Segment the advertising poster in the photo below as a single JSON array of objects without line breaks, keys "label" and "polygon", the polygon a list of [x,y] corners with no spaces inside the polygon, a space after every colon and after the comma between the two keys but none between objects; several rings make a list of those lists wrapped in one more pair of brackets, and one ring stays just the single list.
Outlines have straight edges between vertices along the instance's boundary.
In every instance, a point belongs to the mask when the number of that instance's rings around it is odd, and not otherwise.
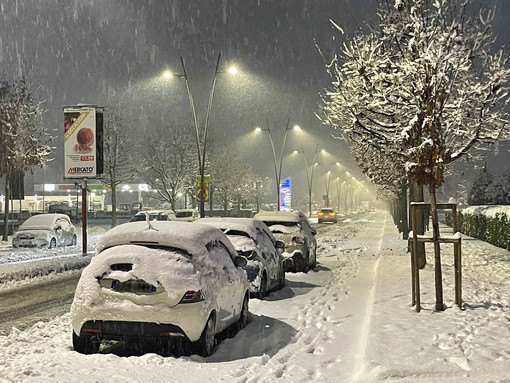
[{"label": "advertising poster", "polygon": [[97,173],[96,164],[96,108],[92,107],[68,107],[64,109],[64,157],[65,169],[64,178],[95,178]]},{"label": "advertising poster", "polygon": [[290,211],[291,209],[291,179],[287,178],[280,183],[280,210],[283,211]]},{"label": "advertising poster", "polygon": [[204,188],[204,193],[202,193],[201,188],[201,178],[199,174],[196,178],[197,190],[197,200],[199,203],[202,199],[203,196],[203,201],[208,203],[209,199],[209,191],[210,175],[204,175],[204,182],[203,180]]}]

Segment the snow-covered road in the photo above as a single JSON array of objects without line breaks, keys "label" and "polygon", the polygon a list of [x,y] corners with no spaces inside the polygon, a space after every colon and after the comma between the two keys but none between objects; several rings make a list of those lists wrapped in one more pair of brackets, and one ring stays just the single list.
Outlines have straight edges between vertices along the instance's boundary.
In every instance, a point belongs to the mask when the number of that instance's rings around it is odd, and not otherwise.
[{"label": "snow-covered road", "polygon": [[263,301],[250,300],[251,323],[233,338],[224,340],[210,358],[198,357],[164,358],[155,354],[121,357],[111,353],[85,356],[72,351],[70,336],[71,331],[69,314],[57,317],[48,323],[40,323],[25,331],[13,330],[8,336],[0,337],[0,382],[187,382],[234,382],[238,383],[273,382],[464,382],[510,382],[510,261],[509,252],[467,237],[463,243],[464,311],[453,306],[453,290],[452,263],[448,247],[443,248],[444,299],[449,309],[441,313],[434,312],[433,265],[429,264],[421,271],[423,311],[417,314],[410,305],[409,255],[389,217],[383,213],[369,214],[365,219],[337,225],[322,225],[318,241],[319,266],[309,273],[288,274],[287,286]]}]

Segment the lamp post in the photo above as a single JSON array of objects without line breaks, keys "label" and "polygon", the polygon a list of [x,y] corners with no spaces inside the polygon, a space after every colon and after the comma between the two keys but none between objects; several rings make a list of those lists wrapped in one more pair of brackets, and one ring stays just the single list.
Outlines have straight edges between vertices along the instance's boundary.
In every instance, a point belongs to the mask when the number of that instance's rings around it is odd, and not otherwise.
[{"label": "lamp post", "polygon": [[292,127],[293,128],[289,127],[289,118],[287,121],[280,153],[279,163],[278,165],[276,152],[274,143],[268,121],[266,120],[267,128],[262,128],[258,127],[255,129],[257,132],[264,131],[268,133],[269,138],[272,150],[274,163],[275,173],[277,205],[277,210],[280,211],[280,190],[281,176],[283,157],[287,136],[290,130],[300,130],[300,128],[297,124]]},{"label": "lamp post", "polygon": [[324,176],[326,191],[326,207],[328,207],[330,206],[329,202],[330,202],[329,198],[329,194],[331,178],[331,174],[332,174],[331,170],[330,170],[326,172]]},{"label": "lamp post", "polygon": [[[209,92],[209,96],[206,113],[202,138],[202,141],[200,138],[199,126],[192,93],[188,76],[187,74],[183,57],[181,56],[181,62],[183,73],[182,75],[176,75],[176,76],[185,80],[189,104],[193,119],[195,130],[196,142],[198,159],[200,182],[200,192],[196,195],[200,197],[199,202],[199,209],[201,218],[205,217],[205,209],[204,205],[205,201],[205,196],[209,194],[205,190],[204,177],[205,179],[206,150],[206,146],[209,122],[212,106],[217,78],[218,74],[225,72],[219,70],[221,56],[221,52],[218,57],[213,78]],[[170,72],[165,72],[163,77],[171,78],[175,75]],[[238,73],[236,67],[231,67],[228,71],[232,74]]]},{"label": "lamp post", "polygon": [[325,153],[325,149],[318,150],[318,145],[317,143],[315,150],[312,162],[311,172],[309,171],[309,167],[305,151],[303,147],[301,151],[294,150],[294,154],[301,153],[303,156],[307,178],[308,193],[309,207],[309,217],[311,217],[312,211],[312,196],[313,176],[315,165],[319,165],[314,161],[316,161],[316,157],[318,153]]}]

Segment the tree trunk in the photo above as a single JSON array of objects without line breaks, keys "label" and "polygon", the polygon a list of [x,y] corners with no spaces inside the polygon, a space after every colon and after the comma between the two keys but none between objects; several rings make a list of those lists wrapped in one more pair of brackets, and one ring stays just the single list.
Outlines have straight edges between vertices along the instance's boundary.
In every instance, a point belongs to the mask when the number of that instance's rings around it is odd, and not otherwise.
[{"label": "tree trunk", "polygon": [[442,276],[441,264],[440,249],[440,244],[436,240],[439,236],[439,227],[437,209],[435,188],[432,184],[429,188],[430,192],[431,215],[433,231],[434,247],[435,273],[436,304],[436,311],[443,311],[444,309],[443,299]]},{"label": "tree trunk", "polygon": [[5,196],[4,203],[5,207],[4,212],[4,228],[2,240],[7,242],[8,238],[8,232],[9,228],[8,225],[9,205],[10,188],[9,183],[10,185],[8,173],[5,178]]},{"label": "tree trunk", "polygon": [[407,186],[403,184],[400,200],[400,208],[399,206],[400,214],[400,221],[401,229],[403,233],[403,239],[407,241],[409,233],[408,219],[407,208],[408,210],[407,193]]},{"label": "tree trunk", "polygon": [[[410,202],[424,202],[424,195],[423,186],[418,185],[415,181],[411,181],[410,184],[409,198]],[[419,269],[423,269],[426,264],[425,247],[425,243],[421,242],[417,242],[417,265]],[[422,235],[424,234],[424,218],[423,220],[424,213],[424,209],[416,209],[416,224],[417,234]],[[409,221],[410,223],[410,216]]]},{"label": "tree trunk", "polygon": [[213,198],[214,186],[213,188],[210,184],[209,187],[210,187],[209,194],[209,206],[210,216],[212,216],[213,208]]},{"label": "tree trunk", "polygon": [[117,217],[116,198],[116,186],[114,182],[111,182],[110,186],[112,194],[112,199],[111,197],[112,203],[112,209],[111,224],[111,228],[115,227],[117,222]]}]

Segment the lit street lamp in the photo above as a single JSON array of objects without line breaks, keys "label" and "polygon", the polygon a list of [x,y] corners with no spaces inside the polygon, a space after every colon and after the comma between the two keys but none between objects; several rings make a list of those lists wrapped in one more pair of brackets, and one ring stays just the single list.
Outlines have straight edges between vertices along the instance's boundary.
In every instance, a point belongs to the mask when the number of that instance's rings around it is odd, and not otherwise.
[{"label": "lit street lamp", "polygon": [[[196,194],[200,197],[199,202],[200,216],[201,218],[205,217],[205,211],[204,204],[206,195],[204,186],[206,155],[206,146],[209,120],[211,112],[214,94],[216,83],[217,75],[225,72],[219,70],[221,56],[221,52],[218,56],[217,62],[209,94],[209,98],[207,107],[202,140],[200,140],[200,135],[198,121],[190,85],[185,66],[183,57],[181,55],[181,63],[183,71],[183,75],[175,75],[179,78],[184,78],[186,86],[190,108],[194,122],[197,148],[200,179],[200,191]],[[231,66],[228,71],[229,73],[233,74],[237,73],[237,68]],[[170,79],[174,74],[168,71],[163,74],[164,77]]]},{"label": "lit street lamp", "polygon": [[317,143],[312,162],[311,171],[309,171],[309,167],[305,151],[303,147],[301,151],[294,150],[294,154],[301,153],[303,156],[307,178],[308,193],[309,211],[309,215],[311,218],[312,210],[312,196],[313,176],[315,165],[319,165],[314,161],[316,161],[316,157],[318,153],[323,153],[327,152],[324,149],[318,150],[318,145]]},{"label": "lit street lamp", "polygon": [[280,155],[279,164],[278,166],[277,159],[274,143],[268,121],[266,120],[267,128],[264,129],[259,127],[255,129],[258,132],[263,131],[267,132],[269,137],[272,150],[274,163],[275,173],[277,204],[277,210],[280,211],[280,190],[281,176],[283,157],[287,135],[290,130],[300,130],[300,128],[297,124],[292,127],[293,128],[289,127],[289,119],[287,122],[284,134]]}]

